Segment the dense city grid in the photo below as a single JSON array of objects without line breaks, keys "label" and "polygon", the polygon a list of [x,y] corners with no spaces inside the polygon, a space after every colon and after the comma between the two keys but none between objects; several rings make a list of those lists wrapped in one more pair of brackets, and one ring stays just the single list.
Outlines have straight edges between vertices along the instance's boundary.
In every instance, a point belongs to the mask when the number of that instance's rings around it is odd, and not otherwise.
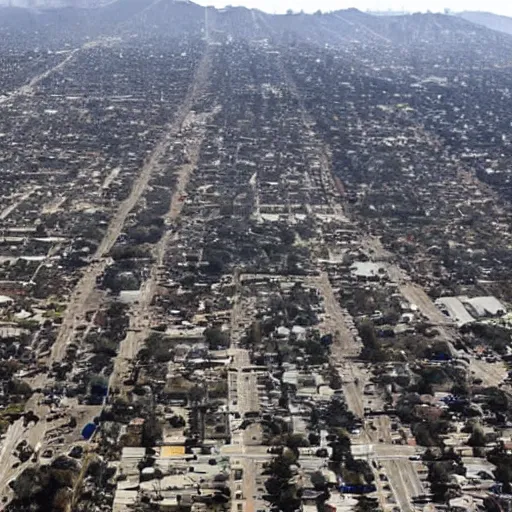
[{"label": "dense city grid", "polygon": [[23,512],[150,511],[323,511],[509,510],[512,506],[512,389],[508,371],[512,344],[512,108],[512,20],[474,13],[377,16],[351,9],[329,13],[272,15],[244,8],[208,9],[186,1],[121,0],[105,5],[40,8],[0,7],[0,391],[0,496],[2,510]]}]

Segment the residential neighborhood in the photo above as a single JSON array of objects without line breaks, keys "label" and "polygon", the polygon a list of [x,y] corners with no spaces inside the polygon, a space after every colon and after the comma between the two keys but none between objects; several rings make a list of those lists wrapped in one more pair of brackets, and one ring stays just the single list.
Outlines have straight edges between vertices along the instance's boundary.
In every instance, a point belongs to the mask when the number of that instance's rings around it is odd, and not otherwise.
[{"label": "residential neighborhood", "polygon": [[447,13],[376,15],[352,9],[331,12],[272,14],[240,7],[218,9],[180,0],[122,0],[91,6],[6,6],[0,8],[0,330],[0,510],[15,512],[229,511],[234,512],[504,511],[512,509],[512,207],[510,191],[510,97],[512,37]]}]

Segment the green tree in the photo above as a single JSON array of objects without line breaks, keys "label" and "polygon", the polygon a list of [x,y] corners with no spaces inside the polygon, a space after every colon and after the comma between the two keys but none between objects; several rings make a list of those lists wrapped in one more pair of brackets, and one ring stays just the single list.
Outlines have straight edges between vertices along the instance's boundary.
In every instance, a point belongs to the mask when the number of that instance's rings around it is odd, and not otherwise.
[{"label": "green tree", "polygon": [[297,450],[300,447],[307,447],[310,445],[309,442],[306,437],[301,434],[297,433],[292,433],[294,434],[290,434],[287,436],[286,443],[287,447],[293,450]]},{"label": "green tree", "polygon": [[196,385],[192,387],[188,393],[189,399],[192,404],[198,404],[202,402],[206,396],[206,394],[205,390],[202,386]]},{"label": "green tree", "polygon": [[468,445],[474,447],[481,447],[485,446],[486,442],[486,437],[483,430],[482,426],[479,424],[474,424],[471,435],[468,441]]},{"label": "green tree", "polygon": [[510,401],[509,397],[505,391],[496,387],[490,387],[485,390],[485,394],[488,396],[487,404],[491,411],[495,413],[506,413],[510,405]]},{"label": "green tree", "polygon": [[497,481],[503,484],[503,493],[512,493],[512,488],[511,484],[512,480],[512,455],[507,454],[502,448],[497,448],[488,454],[488,460],[497,467],[494,473],[494,475]]},{"label": "green tree", "polygon": [[207,342],[210,350],[215,350],[224,349],[229,347],[229,335],[218,327],[208,327],[204,332],[205,341]]},{"label": "green tree", "polygon": [[142,445],[146,447],[152,447],[156,445],[162,438],[163,432],[162,426],[159,421],[154,412],[146,417],[143,427],[142,440]]},{"label": "green tree", "polygon": [[262,340],[261,323],[260,321],[256,320],[251,325],[248,332],[247,341],[250,346],[255,346],[260,344]]},{"label": "green tree", "polygon": [[363,349],[361,353],[361,358],[376,362],[384,360],[384,354],[381,347],[381,344],[376,335],[373,323],[371,321],[365,320],[357,327],[363,344]]},{"label": "green tree", "polygon": [[373,498],[366,496],[359,496],[355,509],[355,512],[378,512],[381,510],[379,506],[377,498]]},{"label": "green tree", "polygon": [[26,397],[30,396],[32,393],[32,389],[30,385],[26,382],[18,379],[11,379],[7,384],[7,390],[10,395],[18,395]]},{"label": "green tree", "polygon": [[327,480],[321,471],[315,471],[310,475],[311,482],[316,490],[322,490],[326,489],[328,483]]}]

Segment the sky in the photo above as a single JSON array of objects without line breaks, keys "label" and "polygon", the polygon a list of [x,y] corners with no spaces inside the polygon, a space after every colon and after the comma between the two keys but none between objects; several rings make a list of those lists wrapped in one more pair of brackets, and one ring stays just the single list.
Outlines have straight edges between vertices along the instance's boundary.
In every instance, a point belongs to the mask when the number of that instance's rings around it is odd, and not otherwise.
[{"label": "sky", "polygon": [[465,10],[477,10],[488,11],[503,15],[512,16],[512,2],[508,0],[389,0],[198,0],[198,3],[205,5],[214,5],[219,8],[229,5],[243,5],[250,8],[256,8],[271,13],[282,13],[289,9],[296,11],[314,12],[319,9],[326,11],[355,7],[363,11],[368,9],[372,10],[383,11],[390,9],[399,11],[403,10],[413,12],[430,10],[434,12],[441,12],[446,8],[457,12]]}]

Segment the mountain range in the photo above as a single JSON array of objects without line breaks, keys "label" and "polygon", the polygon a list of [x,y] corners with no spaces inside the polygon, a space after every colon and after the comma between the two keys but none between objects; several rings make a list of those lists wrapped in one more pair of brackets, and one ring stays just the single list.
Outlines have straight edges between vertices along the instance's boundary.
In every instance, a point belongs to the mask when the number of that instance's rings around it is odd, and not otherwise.
[{"label": "mountain range", "polygon": [[401,52],[404,47],[415,48],[419,53],[424,52],[426,59],[431,52],[445,53],[449,49],[454,58],[471,54],[476,62],[485,62],[486,55],[492,52],[498,63],[508,63],[512,50],[512,38],[502,32],[512,33],[512,19],[484,13],[467,12],[456,15],[426,13],[420,14],[378,16],[355,9],[348,9],[327,13],[306,14],[302,13],[277,15],[242,7],[229,7],[224,9],[206,8],[187,0],[118,0],[105,4],[88,3],[86,8],[77,1],[76,5],[25,8],[9,6],[0,7],[0,36],[5,35],[4,40],[15,40],[28,46],[60,46],[100,36],[123,36],[180,37],[185,34],[192,37],[204,37],[206,32],[217,42],[240,38],[251,40],[273,39],[292,44],[305,43],[338,47],[352,45],[381,47],[386,51]]},{"label": "mountain range", "polygon": [[512,34],[512,18],[506,16],[502,16],[487,12],[473,11],[465,11],[458,14],[459,17],[476,24],[482,25],[490,29],[510,34]]}]

